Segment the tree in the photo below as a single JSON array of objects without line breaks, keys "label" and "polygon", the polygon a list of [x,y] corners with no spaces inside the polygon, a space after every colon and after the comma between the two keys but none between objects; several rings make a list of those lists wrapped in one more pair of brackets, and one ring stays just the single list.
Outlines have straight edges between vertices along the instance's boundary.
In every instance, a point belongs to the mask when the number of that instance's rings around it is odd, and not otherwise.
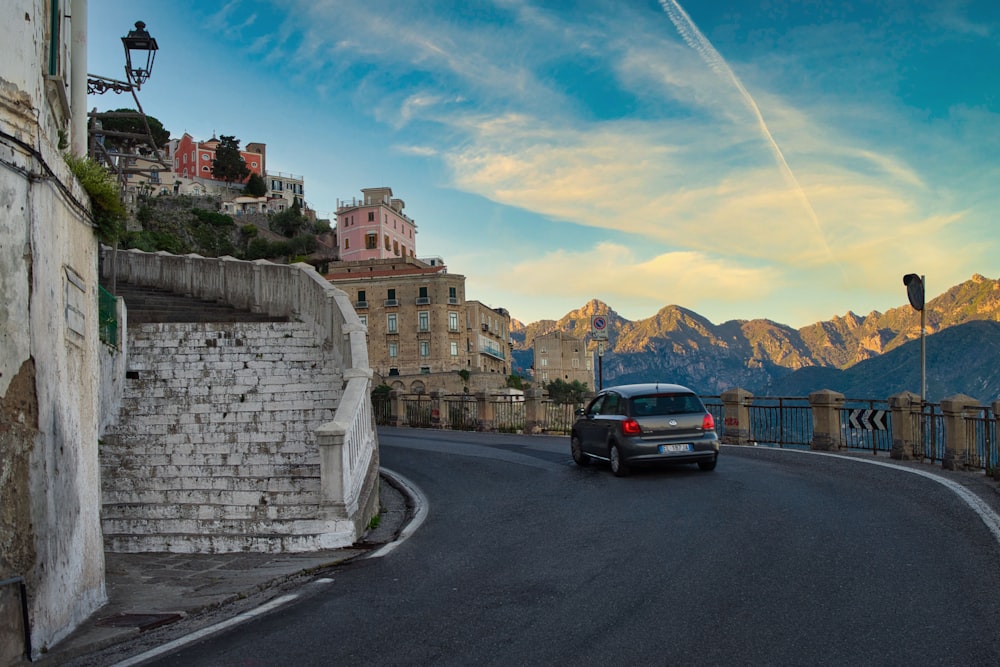
[{"label": "tree", "polygon": [[294,202],[290,208],[280,212],[270,217],[268,224],[270,230],[281,234],[287,238],[293,238],[303,230],[308,224],[308,220],[302,214],[297,202]]},{"label": "tree", "polygon": [[266,183],[262,177],[256,173],[251,173],[244,189],[244,193],[249,196],[259,197],[267,195],[268,189]]},{"label": "tree", "polygon": [[216,150],[212,168],[212,173],[214,178],[230,184],[234,182],[242,182],[251,173],[244,160],[241,153],[238,139],[233,136],[221,135]]},{"label": "tree", "polygon": [[[100,116],[101,127],[104,132],[104,147],[112,152],[129,153],[141,152],[141,147],[147,147],[146,152],[150,152],[146,129],[147,122],[154,146],[158,148],[163,146],[169,141],[170,133],[156,117],[145,115],[146,123],[143,123],[142,114],[133,109],[120,108],[113,111],[108,111]],[[123,133],[127,135],[142,135],[140,136],[121,136],[114,133]]]},{"label": "tree", "polygon": [[561,379],[557,379],[544,386],[550,397],[554,402],[561,404],[572,403],[582,403],[584,395],[588,392],[587,384],[575,380],[569,384]]}]

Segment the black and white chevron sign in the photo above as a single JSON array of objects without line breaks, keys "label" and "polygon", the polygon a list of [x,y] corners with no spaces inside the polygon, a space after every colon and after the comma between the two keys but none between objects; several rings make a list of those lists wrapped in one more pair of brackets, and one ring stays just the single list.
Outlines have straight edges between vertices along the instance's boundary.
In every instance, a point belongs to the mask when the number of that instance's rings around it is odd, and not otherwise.
[{"label": "black and white chevron sign", "polygon": [[849,427],[853,429],[872,430],[878,430],[882,431],[886,430],[885,415],[886,410],[860,409],[851,410],[849,417]]}]

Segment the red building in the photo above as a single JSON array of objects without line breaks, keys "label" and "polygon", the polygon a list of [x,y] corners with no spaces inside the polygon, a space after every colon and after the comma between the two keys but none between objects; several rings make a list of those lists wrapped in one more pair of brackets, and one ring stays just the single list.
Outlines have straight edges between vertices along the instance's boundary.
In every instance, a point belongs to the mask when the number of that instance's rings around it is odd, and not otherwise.
[{"label": "red building", "polygon": [[[186,132],[177,142],[173,149],[173,171],[180,176],[188,178],[200,178],[213,180],[212,169],[216,149],[220,143],[218,139],[214,137],[206,142],[197,142]],[[263,177],[266,172],[265,165],[265,145],[258,143],[248,143],[245,150],[241,150],[241,154],[249,171]]]}]

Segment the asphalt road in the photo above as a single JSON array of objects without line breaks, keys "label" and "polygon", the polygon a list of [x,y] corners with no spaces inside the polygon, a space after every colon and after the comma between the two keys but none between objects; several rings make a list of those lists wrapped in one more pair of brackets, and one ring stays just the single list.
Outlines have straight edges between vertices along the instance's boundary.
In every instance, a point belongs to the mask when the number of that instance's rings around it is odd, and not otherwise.
[{"label": "asphalt road", "polygon": [[388,429],[380,430],[381,464],[417,485],[428,501],[428,518],[411,538],[383,558],[357,561],[324,575],[333,582],[308,586],[297,601],[154,663],[169,665],[1000,665],[1000,547],[981,521],[951,491],[920,476],[841,459],[752,448],[724,447],[717,470],[703,473],[694,465],[638,472],[627,478],[614,478],[605,465],[577,468],[569,456],[568,438]]}]

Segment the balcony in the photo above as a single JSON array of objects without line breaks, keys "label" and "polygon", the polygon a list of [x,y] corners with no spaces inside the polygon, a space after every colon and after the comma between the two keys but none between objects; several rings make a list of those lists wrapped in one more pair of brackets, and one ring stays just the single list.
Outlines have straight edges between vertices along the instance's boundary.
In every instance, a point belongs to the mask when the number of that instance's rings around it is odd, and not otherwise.
[{"label": "balcony", "polygon": [[416,305],[428,305],[432,302],[431,301],[430,297],[417,297],[415,301]]},{"label": "balcony", "polygon": [[484,323],[482,324],[481,325],[481,330],[485,332],[489,332],[489,328],[488,324]]},{"label": "balcony", "polygon": [[395,307],[399,306],[399,301],[396,299],[386,299],[384,302],[384,306],[387,307]]},{"label": "balcony", "polygon": [[368,303],[365,299],[364,301],[358,301],[355,303],[355,307],[358,308],[368,308]]},{"label": "balcony", "polygon": [[459,301],[457,297],[448,297],[448,304],[451,305],[456,305],[460,302]]}]

